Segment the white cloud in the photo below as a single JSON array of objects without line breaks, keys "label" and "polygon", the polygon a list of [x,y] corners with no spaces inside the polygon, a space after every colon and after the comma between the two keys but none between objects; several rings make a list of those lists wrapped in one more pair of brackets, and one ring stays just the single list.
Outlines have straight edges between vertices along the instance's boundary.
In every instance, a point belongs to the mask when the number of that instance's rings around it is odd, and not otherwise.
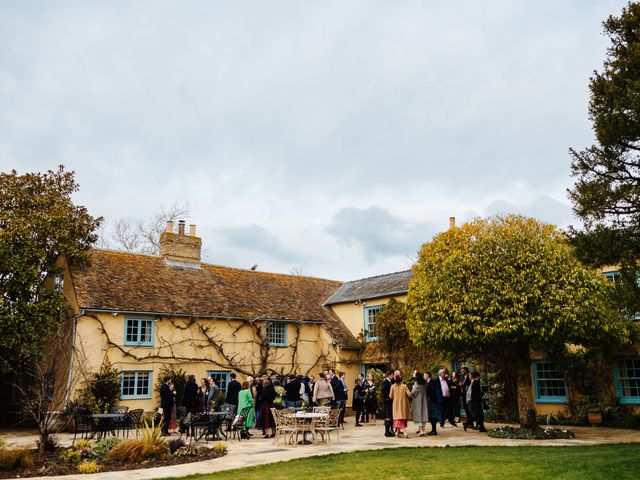
[{"label": "white cloud", "polygon": [[610,14],[618,13],[626,1],[468,1],[456,4],[417,1],[389,2],[370,0],[305,3],[293,1],[186,2],[150,1],[132,2],[2,2],[0,12],[0,169],[45,170],[61,163],[76,171],[82,187],[76,198],[94,213],[115,221],[119,216],[145,217],[170,202],[188,202],[212,261],[286,272],[298,265],[308,274],[347,279],[406,268],[406,251],[445,227],[450,214],[462,220],[501,208],[522,208],[545,220],[562,223],[567,209],[543,199],[563,199],[570,182],[568,148],[586,146],[593,141],[587,116],[588,78],[602,63],[606,46],[599,24]]}]

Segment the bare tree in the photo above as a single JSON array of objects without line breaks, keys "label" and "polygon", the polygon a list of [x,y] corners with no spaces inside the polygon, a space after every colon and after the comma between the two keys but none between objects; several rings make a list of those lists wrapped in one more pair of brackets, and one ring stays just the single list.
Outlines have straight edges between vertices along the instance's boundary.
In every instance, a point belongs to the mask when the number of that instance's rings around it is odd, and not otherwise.
[{"label": "bare tree", "polygon": [[159,242],[160,234],[164,231],[167,221],[175,221],[189,216],[190,210],[188,203],[180,205],[174,203],[166,207],[163,207],[149,219],[128,219],[122,218],[118,220],[110,231],[102,234],[99,244],[101,247],[105,245],[119,250],[123,250],[129,252],[140,252],[154,254],[159,254]]},{"label": "bare tree", "polygon": [[[22,371],[20,379],[15,385],[19,398],[23,419],[30,423],[34,423],[38,429],[39,439],[38,445],[39,455],[43,458],[50,441],[50,434],[66,429],[73,417],[67,410],[69,394],[81,380],[81,369],[76,365],[74,369],[70,364],[73,356],[69,357],[74,331],[71,325],[75,318],[69,322],[60,326],[57,332],[47,343],[44,357],[30,368]],[[69,358],[69,363],[59,360]]]}]

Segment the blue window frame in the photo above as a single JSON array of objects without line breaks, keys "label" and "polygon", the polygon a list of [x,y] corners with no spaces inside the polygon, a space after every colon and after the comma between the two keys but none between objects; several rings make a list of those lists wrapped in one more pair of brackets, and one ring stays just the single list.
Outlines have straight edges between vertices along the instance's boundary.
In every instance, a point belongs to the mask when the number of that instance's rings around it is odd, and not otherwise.
[{"label": "blue window frame", "polygon": [[212,377],[216,384],[224,394],[226,397],[227,388],[229,381],[229,377],[230,371],[208,371],[207,374],[208,377]]},{"label": "blue window frame", "polygon": [[124,345],[131,346],[153,346],[154,342],[154,328],[155,322],[153,319],[143,318],[125,318]]},{"label": "blue window frame", "polygon": [[288,347],[288,324],[284,322],[278,322],[270,321],[266,323],[266,336],[270,346],[283,347]]},{"label": "blue window frame", "polygon": [[151,385],[152,383],[152,371],[121,371],[121,399],[143,399],[152,397]]},{"label": "blue window frame", "polygon": [[608,271],[610,272],[605,272],[604,275],[607,279],[613,283],[615,283],[620,280],[619,279],[620,275],[620,271]]},{"label": "blue window frame", "polygon": [[378,306],[364,307],[364,326],[365,342],[373,342],[378,341],[378,337],[374,334],[374,326],[376,322],[377,315],[378,315],[384,306],[380,305]]},{"label": "blue window frame", "polygon": [[567,403],[568,399],[566,381],[560,372],[554,364],[550,362],[541,361],[533,362],[533,372],[535,391],[535,401],[541,403]]},{"label": "blue window frame", "polygon": [[636,405],[640,404],[640,357],[624,357],[616,360],[614,371],[614,375],[616,383],[616,389],[620,404],[631,404]]}]

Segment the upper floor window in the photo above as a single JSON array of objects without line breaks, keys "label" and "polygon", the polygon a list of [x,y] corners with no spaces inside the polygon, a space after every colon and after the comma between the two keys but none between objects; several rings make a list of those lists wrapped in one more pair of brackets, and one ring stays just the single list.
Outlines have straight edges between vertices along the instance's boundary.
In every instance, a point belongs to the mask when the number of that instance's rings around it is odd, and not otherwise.
[{"label": "upper floor window", "polygon": [[617,395],[619,399],[620,404],[640,404],[640,357],[625,357],[617,360],[615,364],[615,375]]},{"label": "upper floor window", "polygon": [[267,340],[271,346],[288,346],[288,337],[287,335],[288,327],[287,323],[281,322],[275,322],[271,321],[266,323],[266,334]]},{"label": "upper floor window", "polygon": [[151,371],[123,371],[121,374],[121,395],[122,399],[151,398]]},{"label": "upper floor window", "polygon": [[378,339],[375,335],[374,330],[374,326],[376,322],[376,319],[381,310],[382,310],[383,306],[374,306],[370,307],[366,307],[364,311],[365,317],[365,340],[368,342],[377,341]]},{"label": "upper floor window", "polygon": [[154,319],[129,318],[125,318],[125,345],[146,346],[153,346],[154,334]]},{"label": "upper floor window", "polygon": [[61,292],[63,290],[64,286],[64,275],[63,273],[59,273],[54,276],[53,285],[54,290],[57,291]]},{"label": "upper floor window", "polygon": [[619,281],[620,277],[620,271],[608,271],[610,272],[605,272],[604,275],[607,279],[613,283],[615,283]]},{"label": "upper floor window", "polygon": [[566,403],[568,399],[566,381],[555,365],[549,362],[541,361],[533,362],[533,368],[535,392],[535,398],[537,402],[546,403]]}]

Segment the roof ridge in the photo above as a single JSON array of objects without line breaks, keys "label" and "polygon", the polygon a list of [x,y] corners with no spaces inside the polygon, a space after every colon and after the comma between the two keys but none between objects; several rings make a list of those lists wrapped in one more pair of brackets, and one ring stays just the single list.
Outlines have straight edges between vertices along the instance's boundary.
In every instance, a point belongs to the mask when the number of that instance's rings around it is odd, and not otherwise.
[{"label": "roof ridge", "polygon": [[[200,265],[209,267],[222,268],[239,271],[248,272],[252,272],[260,274],[274,275],[286,277],[302,278],[307,279],[318,280],[336,283],[343,285],[344,281],[306,275],[299,275],[287,273],[273,272],[253,270],[249,268],[244,268],[211,263],[200,262]],[[100,251],[109,253],[113,253],[129,255],[136,255],[163,260],[160,256],[152,253],[131,251],[104,248],[92,247],[92,251]]]},{"label": "roof ridge", "polygon": [[383,277],[395,275],[402,273],[407,273],[413,271],[410,269],[406,269],[408,270],[404,270],[390,273],[376,275],[348,281],[343,283],[347,284],[357,282]]}]

